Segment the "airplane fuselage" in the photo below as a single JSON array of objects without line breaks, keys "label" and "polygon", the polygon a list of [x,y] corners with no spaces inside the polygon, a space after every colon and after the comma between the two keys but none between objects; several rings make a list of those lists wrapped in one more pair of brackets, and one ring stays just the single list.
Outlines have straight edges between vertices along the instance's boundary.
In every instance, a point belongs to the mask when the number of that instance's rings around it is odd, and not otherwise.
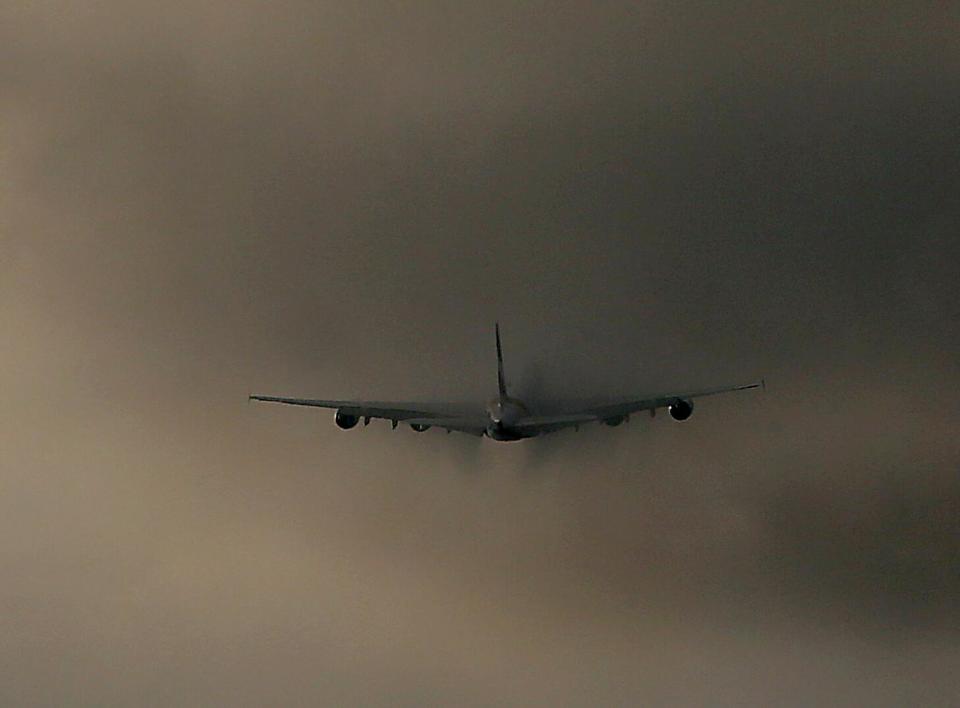
[{"label": "airplane fuselage", "polygon": [[530,414],[527,408],[520,400],[506,396],[493,399],[487,404],[486,409],[490,421],[485,434],[493,440],[502,441],[515,441],[535,436],[512,428],[513,424]]}]

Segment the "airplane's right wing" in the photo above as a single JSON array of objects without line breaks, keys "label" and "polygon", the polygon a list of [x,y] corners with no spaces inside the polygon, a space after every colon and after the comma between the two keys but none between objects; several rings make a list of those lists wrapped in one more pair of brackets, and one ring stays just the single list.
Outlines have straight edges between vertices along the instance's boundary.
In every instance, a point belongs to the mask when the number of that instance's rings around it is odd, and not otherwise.
[{"label": "airplane's right wing", "polygon": [[692,408],[691,401],[695,399],[724,393],[733,392],[765,387],[765,382],[762,380],[746,384],[720,387],[691,392],[675,394],[670,394],[603,405],[592,408],[587,411],[602,420],[624,416],[637,412],[648,411],[654,412],[661,408],[668,408],[686,403]]},{"label": "airplane's right wing", "polygon": [[629,399],[624,401],[592,406],[582,406],[557,415],[528,417],[520,420],[513,427],[533,433],[547,433],[596,421],[602,421],[617,425],[632,413],[650,411],[652,415],[658,409],[666,407],[677,420],[684,420],[692,413],[693,399],[725,393],[765,387],[763,380],[756,382],[739,385],[721,387],[677,394],[668,394],[644,398]]}]

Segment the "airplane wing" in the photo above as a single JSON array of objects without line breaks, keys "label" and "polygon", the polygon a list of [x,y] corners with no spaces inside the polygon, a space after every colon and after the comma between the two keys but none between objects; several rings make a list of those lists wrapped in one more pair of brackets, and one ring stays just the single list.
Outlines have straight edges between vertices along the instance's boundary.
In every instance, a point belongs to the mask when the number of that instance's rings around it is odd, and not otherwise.
[{"label": "airplane wing", "polygon": [[[676,394],[667,394],[644,398],[638,398],[605,404],[571,408],[568,412],[547,416],[533,416],[522,419],[512,426],[533,433],[545,433],[596,421],[609,421],[613,424],[617,424],[632,413],[648,411],[653,415],[660,408],[666,408],[679,403],[688,403],[697,398],[725,393],[764,387],[766,383],[763,380],[746,384],[728,386]],[[685,415],[692,413],[692,402]]]},{"label": "airplane wing", "polygon": [[690,401],[694,399],[725,393],[765,387],[763,380],[746,384],[721,387],[685,393],[662,395],[648,398],[631,400],[598,406],[588,410],[599,419],[607,419],[613,417],[628,415],[635,412],[650,411],[654,412],[660,408],[666,408],[680,401]]},{"label": "airplane wing", "polygon": [[424,430],[428,427],[435,427],[444,429],[448,432],[460,432],[470,434],[481,438],[485,433],[489,420],[481,417],[451,417],[447,418],[430,418],[408,419],[403,422],[412,426],[418,426],[419,430]]},{"label": "airplane wing", "polygon": [[406,421],[412,419],[432,419],[442,417],[449,417],[456,411],[463,408],[463,404],[418,402],[388,402],[306,399],[275,396],[251,395],[250,400],[305,406],[335,409],[344,414],[361,418],[376,418],[397,421]]}]

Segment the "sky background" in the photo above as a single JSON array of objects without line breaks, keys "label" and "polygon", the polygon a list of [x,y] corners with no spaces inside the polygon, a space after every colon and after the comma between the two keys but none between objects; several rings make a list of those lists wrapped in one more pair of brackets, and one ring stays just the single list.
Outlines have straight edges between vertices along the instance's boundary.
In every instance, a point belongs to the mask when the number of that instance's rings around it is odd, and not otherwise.
[{"label": "sky background", "polygon": [[[960,278],[960,9],[951,3],[463,2],[12,2],[0,6],[0,672],[3,705],[951,705],[960,691]],[[705,399],[683,426],[661,416],[506,446],[433,431],[420,435],[379,422],[343,433],[328,412],[246,403],[247,393],[366,399],[483,400],[497,390],[492,322],[500,319],[510,385],[524,396],[643,395],[766,378],[769,391]]]}]

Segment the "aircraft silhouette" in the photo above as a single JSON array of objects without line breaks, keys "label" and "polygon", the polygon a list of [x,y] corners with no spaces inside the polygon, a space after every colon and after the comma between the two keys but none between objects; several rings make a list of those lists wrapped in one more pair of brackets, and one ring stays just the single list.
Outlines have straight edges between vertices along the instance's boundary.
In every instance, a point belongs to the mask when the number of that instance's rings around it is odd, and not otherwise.
[{"label": "aircraft silhouette", "polygon": [[597,405],[569,404],[552,404],[555,409],[550,415],[534,414],[524,402],[509,395],[504,375],[503,358],[498,322],[495,328],[498,372],[498,396],[489,401],[483,411],[465,411],[461,404],[430,402],[386,402],[310,399],[260,395],[250,395],[250,400],[335,409],[335,423],[342,429],[352,429],[362,419],[365,425],[373,418],[390,420],[394,429],[402,421],[415,431],[423,432],[433,427],[459,432],[503,442],[522,440],[593,422],[615,426],[627,421],[632,413],[647,412],[653,417],[658,409],[665,408],[674,420],[685,421],[692,415],[694,399],[717,394],[766,387],[763,380],[746,384],[720,387],[692,392],[629,399]]}]

